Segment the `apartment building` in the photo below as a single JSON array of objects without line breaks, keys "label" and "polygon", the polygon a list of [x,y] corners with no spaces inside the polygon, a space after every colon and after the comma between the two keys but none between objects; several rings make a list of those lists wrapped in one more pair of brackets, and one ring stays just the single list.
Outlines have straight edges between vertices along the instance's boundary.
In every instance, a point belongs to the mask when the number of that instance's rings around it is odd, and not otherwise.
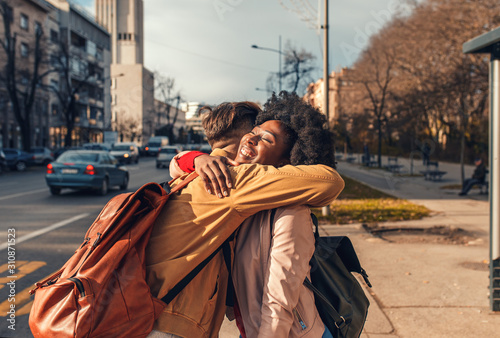
[{"label": "apartment building", "polygon": [[[65,137],[70,132],[73,146],[89,142],[103,142],[103,131],[111,129],[111,97],[110,93],[111,81],[110,71],[111,55],[110,34],[102,27],[95,22],[94,17],[83,8],[70,1],[64,0],[48,0],[57,10],[59,28],[58,37],[53,37],[58,44],[58,53],[54,55],[60,60],[51,59],[51,63],[59,63],[58,79],[51,79],[52,88],[59,93],[58,100],[51,102],[50,111],[51,126],[50,131],[51,144],[55,147],[66,146]],[[72,106],[66,98],[73,96],[76,103]],[[63,61],[69,58],[67,67],[61,66],[61,57]],[[73,131],[71,129],[71,124],[70,120],[74,121]]]},{"label": "apartment building", "polygon": [[[343,68],[339,71],[334,71],[329,74],[329,114],[330,120],[335,120],[347,112],[343,104],[346,100],[347,96],[352,97],[355,93],[355,87],[351,78],[353,70],[348,68]],[[322,111],[323,111],[324,97],[324,84],[323,79],[320,79],[315,82],[308,85],[304,100]]]},{"label": "apartment building", "polygon": [[[53,46],[50,39],[50,33],[58,30],[52,6],[43,0],[6,0],[5,5],[5,16],[0,16],[0,39],[4,44],[8,37],[4,28],[4,20],[9,20],[10,37],[16,37],[14,48],[15,55],[14,60],[15,67],[7,66],[8,60],[7,54],[4,48],[0,48],[0,67],[2,71],[0,85],[0,147],[23,148],[22,128],[14,114],[13,103],[7,91],[6,80],[6,72],[10,67],[14,76],[14,81],[18,91],[17,100],[24,122],[22,126],[27,132],[30,139],[30,147],[35,145],[42,146],[49,145],[49,126],[48,109],[51,98],[51,93],[46,87],[50,80],[45,77],[37,84],[34,99],[33,108],[27,116],[24,111],[25,104],[24,95],[30,92],[30,86],[34,78],[33,72],[36,49],[36,35],[40,36],[39,41],[42,58],[38,71],[39,74],[45,74],[48,69],[46,51],[50,51]],[[10,40],[12,44],[15,40]]]}]

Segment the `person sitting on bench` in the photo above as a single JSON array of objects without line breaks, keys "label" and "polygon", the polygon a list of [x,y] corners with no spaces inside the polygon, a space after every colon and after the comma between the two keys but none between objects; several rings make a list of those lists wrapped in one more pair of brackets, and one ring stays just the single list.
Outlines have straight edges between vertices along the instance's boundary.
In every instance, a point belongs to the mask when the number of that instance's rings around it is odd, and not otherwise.
[{"label": "person sitting on bench", "polygon": [[462,196],[467,194],[472,187],[477,184],[483,184],[485,180],[486,176],[487,170],[482,160],[483,159],[477,158],[479,159],[476,159],[474,163],[475,163],[476,167],[473,174],[471,178],[464,180],[462,188],[462,190],[458,195]]}]

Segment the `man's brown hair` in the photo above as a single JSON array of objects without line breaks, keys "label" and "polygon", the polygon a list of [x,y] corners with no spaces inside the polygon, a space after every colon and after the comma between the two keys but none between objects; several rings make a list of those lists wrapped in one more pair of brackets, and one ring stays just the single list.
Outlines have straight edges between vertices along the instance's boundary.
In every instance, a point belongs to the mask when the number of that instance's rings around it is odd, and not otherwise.
[{"label": "man's brown hair", "polygon": [[261,109],[258,104],[248,101],[243,101],[241,102],[226,102],[221,104],[214,108],[207,106],[202,107],[200,110],[200,114],[205,113],[202,124],[206,134],[208,142],[213,146],[213,143],[231,139],[235,137],[240,137],[251,130],[255,124],[256,119],[258,114],[261,113]]}]

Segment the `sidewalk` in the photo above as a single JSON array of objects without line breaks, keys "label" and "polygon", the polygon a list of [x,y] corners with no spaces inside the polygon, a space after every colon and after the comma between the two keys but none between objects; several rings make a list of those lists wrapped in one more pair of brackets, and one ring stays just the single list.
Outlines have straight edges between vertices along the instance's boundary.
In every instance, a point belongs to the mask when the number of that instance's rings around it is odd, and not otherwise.
[{"label": "sidewalk", "polygon": [[[347,226],[321,225],[324,235],[346,235],[350,237],[355,247],[362,265],[369,274],[373,288],[367,290],[371,305],[362,337],[500,337],[500,314],[492,314],[489,310],[489,205],[487,197],[472,189],[468,196],[457,196],[458,190],[440,189],[441,186],[461,183],[460,165],[441,162],[438,167],[447,173],[441,182],[425,181],[423,177],[404,176],[410,172],[410,161],[403,159],[398,159],[404,166],[401,177],[382,170],[362,167],[358,164],[339,161],[338,173],[358,180],[390,194],[425,206],[434,212],[424,220],[384,223],[379,225],[388,226],[427,228],[435,226],[446,226],[460,228],[469,232],[473,238],[465,244],[446,244],[432,240],[432,235],[425,235],[429,240],[401,243],[372,236],[364,230],[361,224],[352,224]],[[238,333],[233,323],[225,322],[220,337],[237,337]],[[421,161],[414,161],[413,173],[417,173],[424,168]],[[471,176],[475,166],[466,166],[465,177]],[[388,161],[383,158],[382,165]]]},{"label": "sidewalk", "polygon": [[[460,183],[460,165],[440,162],[440,170],[448,171],[441,182],[425,181],[423,177],[396,176],[383,170],[362,168],[358,165],[340,162],[338,168],[341,174],[357,179],[390,194],[423,205],[435,212],[425,220],[384,223],[383,226],[416,227],[449,226],[463,229],[474,235],[474,239],[465,244],[442,244],[431,240],[419,243],[405,243],[389,242],[366,233],[360,225],[340,226],[325,226],[324,231],[331,235],[347,234],[351,237],[363,266],[367,271],[374,287],[370,290],[371,306],[363,337],[490,337],[499,336],[500,316],[489,312],[489,272],[487,263],[489,256],[489,206],[486,195],[478,195],[478,191],[472,190],[468,196],[457,197],[458,190],[442,190],[440,186]],[[474,166],[467,166],[464,176],[471,177]],[[423,169],[421,162],[413,168],[416,173]],[[408,172],[409,164],[400,158]]]}]

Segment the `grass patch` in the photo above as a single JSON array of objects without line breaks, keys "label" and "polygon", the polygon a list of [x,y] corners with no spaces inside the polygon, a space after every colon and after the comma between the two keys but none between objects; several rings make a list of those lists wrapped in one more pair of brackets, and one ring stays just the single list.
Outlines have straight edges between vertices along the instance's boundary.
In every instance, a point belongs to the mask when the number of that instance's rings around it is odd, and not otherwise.
[{"label": "grass patch", "polygon": [[330,206],[331,212],[330,216],[322,216],[319,209],[312,210],[320,220],[325,220],[335,224],[365,223],[410,220],[420,219],[430,214],[430,210],[422,206],[414,204],[405,200],[396,198],[393,196],[372,188],[348,177],[344,177],[346,187],[337,200]]},{"label": "grass patch", "polygon": [[446,185],[440,186],[440,189],[461,189],[462,187],[462,185],[460,184],[448,184],[450,185]]}]

